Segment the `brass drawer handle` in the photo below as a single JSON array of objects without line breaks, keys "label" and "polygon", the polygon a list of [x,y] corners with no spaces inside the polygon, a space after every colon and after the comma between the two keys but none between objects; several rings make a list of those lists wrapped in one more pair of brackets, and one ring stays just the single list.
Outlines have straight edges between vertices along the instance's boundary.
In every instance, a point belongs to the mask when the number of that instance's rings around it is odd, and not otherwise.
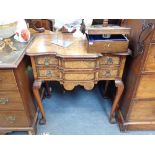
[{"label": "brass drawer handle", "polygon": [[0,82],[4,79],[0,78]]},{"label": "brass drawer handle", "polygon": [[107,60],[107,64],[113,64],[113,59],[112,58],[108,58]]},{"label": "brass drawer handle", "polygon": [[52,71],[47,71],[46,75],[47,77],[51,77],[52,75]]},{"label": "brass drawer handle", "polygon": [[104,44],[105,49],[106,48],[108,48],[112,45],[110,43],[106,44],[108,43]]},{"label": "brass drawer handle", "polygon": [[11,122],[12,123],[16,121],[16,116],[12,115],[14,116],[10,116],[6,117],[6,120]]},{"label": "brass drawer handle", "polygon": [[9,102],[8,98],[0,98],[0,105],[4,105],[8,103]]},{"label": "brass drawer handle", "polygon": [[111,45],[110,42],[109,44],[107,44],[108,49]]},{"label": "brass drawer handle", "polygon": [[46,65],[44,66],[48,66],[49,64],[49,58],[45,58],[44,64]]},{"label": "brass drawer handle", "polygon": [[106,77],[110,77],[111,75],[111,74],[110,70],[107,70],[105,74]]}]

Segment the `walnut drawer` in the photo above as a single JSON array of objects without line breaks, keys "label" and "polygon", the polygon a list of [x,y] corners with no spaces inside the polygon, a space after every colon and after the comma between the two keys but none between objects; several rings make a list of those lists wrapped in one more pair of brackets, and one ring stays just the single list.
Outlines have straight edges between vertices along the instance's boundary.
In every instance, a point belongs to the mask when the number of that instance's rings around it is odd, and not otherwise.
[{"label": "walnut drawer", "polygon": [[149,49],[147,57],[145,63],[144,70],[146,71],[155,72],[155,44],[151,44]]},{"label": "walnut drawer", "polygon": [[16,80],[14,75],[13,70],[0,70],[0,90],[17,90],[18,88],[17,87]]},{"label": "walnut drawer", "polygon": [[23,106],[21,97],[18,91],[5,91],[1,92],[0,90],[0,110],[13,110],[11,109],[18,110],[16,109],[21,110],[25,109],[24,108]]},{"label": "walnut drawer", "polygon": [[84,73],[80,72],[82,73],[64,73],[64,78],[65,80],[74,81],[82,81],[93,80],[94,78],[94,73]]},{"label": "walnut drawer", "polygon": [[111,79],[115,79],[118,75],[118,69],[108,69],[110,70],[106,69],[102,69],[104,70],[100,70],[98,75],[99,79],[104,79],[108,78]]},{"label": "walnut drawer", "polygon": [[103,57],[99,59],[99,64],[102,65],[119,65],[120,63],[120,57],[116,56],[103,56]]},{"label": "walnut drawer", "polygon": [[37,72],[38,78],[45,78],[56,79],[60,78],[60,72],[59,71],[55,69],[52,69],[48,68],[50,69],[46,68],[48,69],[37,68]]},{"label": "walnut drawer", "polygon": [[76,60],[71,59],[73,60],[64,60],[63,63],[63,67],[67,69],[94,69],[96,65],[96,61],[94,60],[82,60],[74,59]]},{"label": "walnut drawer", "polygon": [[26,114],[24,111],[0,111],[0,127],[25,127],[29,126],[29,122],[28,122]]},{"label": "walnut drawer", "polygon": [[134,100],[132,103],[132,104],[129,110],[128,120],[131,121],[155,121],[155,100],[149,101],[145,100],[147,101],[140,101]]},{"label": "walnut drawer", "polygon": [[128,40],[125,36],[121,35],[111,35],[111,37],[107,39],[103,39],[102,35],[89,35],[87,36],[88,40],[88,52],[93,53],[111,53],[122,52],[126,52],[128,48],[129,41]]},{"label": "walnut drawer", "polygon": [[58,65],[58,59],[54,58],[56,57],[48,56],[37,56],[36,58],[35,56],[35,61],[36,65],[42,65],[46,66],[53,65]]},{"label": "walnut drawer", "polygon": [[147,98],[155,98],[155,75],[143,75],[143,77],[142,75],[138,86],[137,91],[135,95],[136,98],[144,99]]}]

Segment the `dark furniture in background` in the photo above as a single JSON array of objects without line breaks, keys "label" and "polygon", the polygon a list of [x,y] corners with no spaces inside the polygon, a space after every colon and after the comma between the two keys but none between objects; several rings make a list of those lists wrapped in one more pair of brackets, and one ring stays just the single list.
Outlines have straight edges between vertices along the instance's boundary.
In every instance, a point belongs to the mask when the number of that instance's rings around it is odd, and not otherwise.
[{"label": "dark furniture in background", "polygon": [[133,57],[128,57],[124,77],[125,89],[121,100],[121,104],[118,116],[118,120],[121,130],[155,130],[155,35],[154,28],[155,20],[144,20],[141,19],[137,20],[124,20],[121,24],[132,28],[131,33],[129,37],[130,41],[130,45],[129,46],[133,52]]}]

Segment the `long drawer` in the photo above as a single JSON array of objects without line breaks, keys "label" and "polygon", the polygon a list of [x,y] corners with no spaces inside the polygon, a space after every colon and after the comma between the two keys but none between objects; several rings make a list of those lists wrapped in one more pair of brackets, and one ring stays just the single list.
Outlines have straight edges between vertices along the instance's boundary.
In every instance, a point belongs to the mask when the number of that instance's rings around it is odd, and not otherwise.
[{"label": "long drawer", "polygon": [[0,127],[25,127],[29,126],[29,122],[28,122],[26,114],[24,111],[0,111]]},{"label": "long drawer", "polygon": [[140,83],[139,83],[135,97],[138,98],[143,99],[147,98],[145,99],[154,98],[155,98],[155,75],[142,75],[141,80],[140,78]]},{"label": "long drawer", "polygon": [[15,78],[13,71],[14,70],[0,70],[0,90],[17,90],[18,89],[17,86]]},{"label": "long drawer", "polygon": [[18,91],[0,91],[0,110],[14,110],[12,109],[17,110],[17,109],[19,110],[23,110],[24,108],[23,106],[21,97]]},{"label": "long drawer", "polygon": [[71,72],[67,72],[69,73],[64,73],[64,80],[73,81],[85,81],[94,80],[95,77],[93,71],[92,73],[88,72],[90,73],[86,72],[78,72],[80,73],[76,72],[77,73]]},{"label": "long drawer", "polygon": [[96,65],[96,61],[94,60],[84,60],[80,59],[82,60],[78,59],[70,59],[72,60],[68,59],[63,61],[62,60],[63,68],[66,69],[95,69]]},{"label": "long drawer", "polygon": [[128,120],[131,121],[155,121],[155,100],[150,101],[146,100],[144,101],[133,101],[133,102],[130,108],[130,113],[128,117]]}]

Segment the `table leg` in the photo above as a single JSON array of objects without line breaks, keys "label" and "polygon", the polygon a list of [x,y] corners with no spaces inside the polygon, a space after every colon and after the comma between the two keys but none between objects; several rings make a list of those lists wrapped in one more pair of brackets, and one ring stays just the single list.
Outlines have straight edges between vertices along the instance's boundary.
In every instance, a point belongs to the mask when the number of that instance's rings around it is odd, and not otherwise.
[{"label": "table leg", "polygon": [[104,88],[104,93],[103,91],[104,98],[107,98],[108,95],[107,92],[109,84],[110,81],[108,80],[106,81],[104,82],[106,82]]},{"label": "table leg", "polygon": [[49,81],[45,81],[46,94],[46,97],[49,98],[51,97],[51,94],[52,90],[50,86],[49,85]]},{"label": "table leg", "polygon": [[113,102],[112,109],[110,115],[110,121],[111,123],[115,123],[115,113],[117,109],[119,106],[119,101],[123,92],[124,88],[124,84],[123,84],[122,80],[115,80],[115,85],[117,88],[117,89],[114,101]]},{"label": "table leg", "polygon": [[37,102],[39,109],[42,115],[42,117],[39,121],[39,125],[40,123],[41,125],[46,123],[45,111],[44,110],[40,95],[39,90],[41,87],[42,81],[36,80],[35,80],[33,84],[33,93]]}]

